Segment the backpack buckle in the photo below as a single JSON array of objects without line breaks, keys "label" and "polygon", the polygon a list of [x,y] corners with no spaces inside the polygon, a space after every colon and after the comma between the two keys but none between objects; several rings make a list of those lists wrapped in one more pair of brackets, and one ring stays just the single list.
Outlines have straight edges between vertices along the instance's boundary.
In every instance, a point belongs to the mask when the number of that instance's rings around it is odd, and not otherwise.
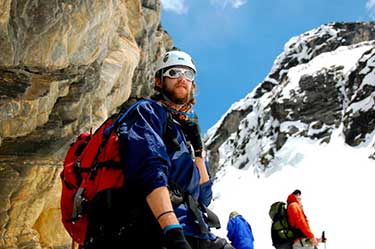
[{"label": "backpack buckle", "polygon": [[83,213],[84,207],[87,202],[87,200],[84,196],[83,194],[85,190],[84,188],[80,187],[77,191],[74,197],[73,207],[72,216],[72,220],[75,220],[81,217]]}]

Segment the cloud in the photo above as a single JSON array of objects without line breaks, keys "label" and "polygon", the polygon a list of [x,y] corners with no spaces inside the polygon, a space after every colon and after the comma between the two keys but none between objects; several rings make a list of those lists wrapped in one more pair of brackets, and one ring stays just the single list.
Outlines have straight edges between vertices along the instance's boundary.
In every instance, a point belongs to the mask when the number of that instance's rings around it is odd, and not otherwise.
[{"label": "cloud", "polygon": [[371,18],[374,19],[375,19],[375,0],[368,0],[366,4],[366,7],[368,11]]},{"label": "cloud", "polygon": [[161,0],[161,2],[162,8],[168,11],[174,12],[178,14],[183,14],[187,13],[188,9],[188,7],[185,1],[186,0]]},{"label": "cloud", "polygon": [[[247,0],[210,0],[211,4],[222,6],[224,8],[229,4],[230,6],[234,8],[238,8],[247,3]],[[373,1],[375,0],[370,0]]]}]

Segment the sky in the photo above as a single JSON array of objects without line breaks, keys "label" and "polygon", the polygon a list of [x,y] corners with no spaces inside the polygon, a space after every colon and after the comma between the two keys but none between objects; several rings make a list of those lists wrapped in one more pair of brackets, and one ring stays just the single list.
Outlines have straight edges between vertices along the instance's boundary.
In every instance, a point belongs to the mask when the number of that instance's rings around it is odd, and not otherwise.
[{"label": "sky", "polygon": [[336,21],[352,22],[359,21],[375,21],[375,0],[252,0],[162,0],[161,25],[171,35],[175,46],[189,53],[195,61],[198,71],[196,81],[198,85],[197,102],[195,109],[200,119],[201,128],[204,133],[217,122],[233,103],[243,98],[257,86],[269,73],[277,56],[282,53],[286,42],[291,38],[324,24]]}]

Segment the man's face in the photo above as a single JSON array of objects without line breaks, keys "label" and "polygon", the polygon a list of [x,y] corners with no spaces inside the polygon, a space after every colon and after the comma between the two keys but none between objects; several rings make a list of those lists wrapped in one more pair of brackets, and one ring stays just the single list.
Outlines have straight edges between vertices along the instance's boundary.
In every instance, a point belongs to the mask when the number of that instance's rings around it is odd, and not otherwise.
[{"label": "man's face", "polygon": [[301,195],[296,195],[296,197],[299,203],[302,204],[301,199],[302,201]]},{"label": "man's face", "polygon": [[[173,78],[166,76],[163,77],[163,82],[160,81],[160,78],[156,78],[156,80],[155,84],[161,88],[163,89],[164,94],[166,94],[168,98],[170,98],[174,103],[179,104],[184,104],[188,102],[191,98],[193,91],[195,88],[193,81],[188,80],[183,74],[177,78]],[[177,68],[188,69],[190,68],[183,66],[177,66],[173,68]]]}]

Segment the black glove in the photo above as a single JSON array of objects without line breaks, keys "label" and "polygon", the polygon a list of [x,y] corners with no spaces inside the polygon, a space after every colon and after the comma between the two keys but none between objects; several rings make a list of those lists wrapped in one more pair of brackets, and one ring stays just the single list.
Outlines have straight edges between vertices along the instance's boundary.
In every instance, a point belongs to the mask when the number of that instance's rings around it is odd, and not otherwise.
[{"label": "black glove", "polygon": [[191,248],[186,239],[181,228],[172,228],[165,233],[164,238],[164,242],[167,249],[191,249]]},{"label": "black glove", "polygon": [[189,140],[194,150],[194,155],[197,157],[202,157],[203,146],[203,142],[201,136],[201,132],[198,121],[197,117],[193,119],[183,120],[181,123],[180,121],[181,125],[183,131],[186,136],[187,140]]}]

